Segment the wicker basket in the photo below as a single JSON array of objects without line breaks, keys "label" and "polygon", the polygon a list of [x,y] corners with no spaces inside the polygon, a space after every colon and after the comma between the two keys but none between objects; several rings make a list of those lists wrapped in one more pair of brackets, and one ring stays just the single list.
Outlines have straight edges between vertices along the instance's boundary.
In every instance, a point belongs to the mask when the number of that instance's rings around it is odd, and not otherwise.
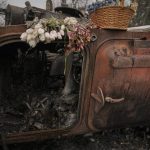
[{"label": "wicker basket", "polygon": [[128,7],[116,6],[110,6],[106,7],[100,8],[90,14],[90,18],[92,22],[96,25],[101,28],[107,29],[111,29],[126,30],[130,21],[132,18],[134,14],[134,10],[132,10],[132,9]]}]

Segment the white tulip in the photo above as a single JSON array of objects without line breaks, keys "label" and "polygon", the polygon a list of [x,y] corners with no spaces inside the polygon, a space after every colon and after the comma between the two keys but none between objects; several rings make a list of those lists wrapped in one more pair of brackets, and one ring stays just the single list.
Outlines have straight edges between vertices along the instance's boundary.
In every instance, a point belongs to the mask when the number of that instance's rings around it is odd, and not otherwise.
[{"label": "white tulip", "polygon": [[42,26],[39,22],[38,24],[36,24],[34,28],[37,29],[42,28]]},{"label": "white tulip", "polygon": [[61,25],[61,30],[65,30],[65,25]]},{"label": "white tulip", "polygon": [[65,33],[64,34],[64,30],[60,30],[60,33],[63,37]]},{"label": "white tulip", "polygon": [[57,38],[57,32],[54,30],[53,30],[49,33],[55,38]]},{"label": "white tulip", "polygon": [[23,33],[22,33],[20,37],[22,41],[26,41],[27,39],[27,33],[25,32]]},{"label": "white tulip", "polygon": [[64,23],[67,23],[69,19],[69,17],[67,17],[64,19]]},{"label": "white tulip", "polygon": [[40,28],[39,27],[38,32],[39,35],[44,34],[44,29]]},{"label": "white tulip", "polygon": [[33,33],[33,29],[31,28],[30,28],[26,30],[27,35],[28,34],[32,34]]},{"label": "white tulip", "polygon": [[37,44],[35,40],[31,40],[28,42],[31,47],[34,48],[36,45]]},{"label": "white tulip", "polygon": [[78,21],[77,22],[76,18],[72,17],[67,17],[64,19],[64,23],[68,25],[75,25]]},{"label": "white tulip", "polygon": [[52,34],[56,34],[58,33],[54,30],[52,30],[51,32]]},{"label": "white tulip", "polygon": [[50,40],[53,41],[55,40],[55,36],[51,33],[50,34]]},{"label": "white tulip", "polygon": [[27,37],[27,42],[28,42],[33,39],[32,34],[28,34]]},{"label": "white tulip", "polygon": [[39,37],[39,38],[41,42],[45,41],[45,35],[43,34],[42,33]]},{"label": "white tulip", "polygon": [[38,36],[38,32],[39,31],[35,30],[33,32],[34,37],[37,37]]},{"label": "white tulip", "polygon": [[46,39],[50,39],[50,33],[49,32],[45,32],[45,37]]},{"label": "white tulip", "polygon": [[31,37],[31,39],[35,40],[37,37],[35,34],[32,34]]},{"label": "white tulip", "polygon": [[60,39],[62,39],[61,33],[59,31],[57,34],[57,38]]}]

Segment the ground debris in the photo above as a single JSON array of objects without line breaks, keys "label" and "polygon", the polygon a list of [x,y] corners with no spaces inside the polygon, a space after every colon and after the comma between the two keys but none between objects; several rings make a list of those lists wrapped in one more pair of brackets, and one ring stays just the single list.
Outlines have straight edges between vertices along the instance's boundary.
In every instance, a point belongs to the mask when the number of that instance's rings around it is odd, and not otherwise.
[{"label": "ground debris", "polygon": [[[148,127],[136,127],[134,128],[127,128],[111,130],[107,130],[92,134],[86,135],[88,136],[83,135],[72,137],[67,138],[53,139],[39,143],[40,142],[30,143],[28,144],[28,148],[30,148],[30,150],[77,150],[149,150],[150,148],[150,142],[148,138],[144,138],[144,133],[146,136],[146,137],[150,136],[150,132],[147,132],[147,128],[150,128]],[[16,145],[11,145],[11,146],[10,150],[26,150],[26,148],[27,148],[25,144],[20,144]],[[127,136],[131,138],[126,138]]]},{"label": "ground debris", "polygon": [[54,90],[51,89],[50,91],[39,91],[39,90],[32,92],[26,92],[26,96],[23,97],[23,101],[18,105],[23,108],[21,109],[14,104],[11,106],[7,104],[1,106],[0,121],[0,131],[6,133],[14,133],[30,131],[36,130],[40,130],[64,128],[71,126],[76,120],[77,107],[78,99],[77,100],[78,94],[74,94],[70,97],[76,97],[76,99],[74,103],[68,104],[64,102],[65,101],[60,99],[62,89]]}]

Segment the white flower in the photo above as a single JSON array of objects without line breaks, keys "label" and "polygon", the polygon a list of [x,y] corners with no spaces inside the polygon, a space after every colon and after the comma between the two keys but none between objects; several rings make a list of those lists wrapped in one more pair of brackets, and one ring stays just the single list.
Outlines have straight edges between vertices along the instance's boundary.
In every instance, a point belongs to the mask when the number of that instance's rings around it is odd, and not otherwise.
[{"label": "white flower", "polygon": [[27,42],[28,42],[33,39],[32,34],[28,34],[27,37]]},{"label": "white flower", "polygon": [[47,32],[45,33],[46,43],[50,43],[51,41],[51,37],[49,32]]},{"label": "white flower", "polygon": [[52,35],[50,35],[50,40],[53,41],[55,40],[55,37]]},{"label": "white flower", "polygon": [[37,44],[35,40],[31,40],[28,42],[31,47],[34,48],[36,45]]},{"label": "white flower", "polygon": [[54,41],[56,37],[55,36],[53,33],[50,33],[50,40],[53,41]]},{"label": "white flower", "polygon": [[22,33],[20,37],[22,41],[26,41],[27,39],[27,33],[25,32],[23,33]]},{"label": "white flower", "polygon": [[51,33],[55,35],[58,33],[54,30],[52,30]]},{"label": "white flower", "polygon": [[57,38],[60,39],[62,39],[61,33],[59,31],[57,34]]},{"label": "white flower", "polygon": [[64,34],[64,30],[60,30],[60,33],[63,37],[65,33]]},{"label": "white flower", "polygon": [[30,28],[26,30],[27,35],[28,34],[32,34],[33,33],[33,29],[31,28]]},{"label": "white flower", "polygon": [[36,24],[34,28],[37,29],[42,28],[42,26],[39,22],[38,24]]},{"label": "white flower", "polygon": [[73,25],[77,24],[78,20],[77,22],[76,18],[72,17],[67,17],[64,19],[64,23],[68,25]]},{"label": "white flower", "polygon": [[38,35],[38,32],[39,31],[35,30],[33,32],[33,36],[35,39]]},{"label": "white flower", "polygon": [[39,37],[40,41],[43,41],[41,42],[45,41],[45,35],[43,34],[42,33]]},{"label": "white flower", "polygon": [[49,32],[45,32],[45,37],[46,39],[50,39],[50,33]]},{"label": "white flower", "polygon": [[63,30],[65,30],[65,25],[61,25],[61,30],[65,31]]},{"label": "white flower", "polygon": [[54,30],[53,29],[50,33],[50,37],[55,40],[57,37],[57,32]]},{"label": "white flower", "polygon": [[39,27],[38,32],[39,35],[44,34],[44,29],[40,28]]}]

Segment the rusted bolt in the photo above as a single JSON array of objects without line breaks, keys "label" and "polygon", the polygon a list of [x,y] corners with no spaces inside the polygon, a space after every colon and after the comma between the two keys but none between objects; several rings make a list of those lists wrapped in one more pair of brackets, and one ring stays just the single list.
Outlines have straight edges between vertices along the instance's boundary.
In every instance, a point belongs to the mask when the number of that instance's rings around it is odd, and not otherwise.
[{"label": "rusted bolt", "polygon": [[97,40],[97,38],[96,34],[93,34],[91,37],[91,41],[93,42]]}]

